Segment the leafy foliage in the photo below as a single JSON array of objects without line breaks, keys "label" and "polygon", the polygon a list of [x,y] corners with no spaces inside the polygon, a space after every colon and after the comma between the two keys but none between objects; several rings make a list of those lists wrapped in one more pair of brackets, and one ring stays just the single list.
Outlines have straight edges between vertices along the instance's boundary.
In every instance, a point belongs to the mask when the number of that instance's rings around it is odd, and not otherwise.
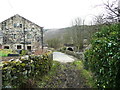
[{"label": "leafy foliage", "polygon": [[27,85],[30,83],[26,83],[30,80],[34,81],[34,80],[38,78],[36,77],[42,78],[42,76],[46,74],[50,69],[52,65],[52,54],[48,53],[47,54],[38,56],[34,56],[32,55],[27,58],[22,59],[22,58],[17,61],[12,61],[4,62],[3,69],[2,67],[3,72],[2,70],[3,84],[3,88],[7,88],[9,87],[13,88],[20,87],[24,87],[21,85]]},{"label": "leafy foliage", "polygon": [[93,71],[97,79],[96,82],[97,80],[97,86],[100,87],[104,88],[115,87],[120,87],[120,77],[119,79],[120,73],[120,44],[119,39],[120,41],[120,24],[113,24],[115,25],[106,26],[102,27],[100,32],[98,32],[93,36],[92,41],[92,48],[87,51],[86,51],[85,55],[85,59],[84,63],[87,69],[89,69]]},{"label": "leafy foliage", "polygon": [[1,57],[5,57],[9,55],[7,54],[17,54],[17,52],[10,49],[0,49],[0,55]]},{"label": "leafy foliage", "polygon": [[28,53],[28,51],[26,50],[22,50],[20,55],[23,56],[23,55],[27,55]]}]

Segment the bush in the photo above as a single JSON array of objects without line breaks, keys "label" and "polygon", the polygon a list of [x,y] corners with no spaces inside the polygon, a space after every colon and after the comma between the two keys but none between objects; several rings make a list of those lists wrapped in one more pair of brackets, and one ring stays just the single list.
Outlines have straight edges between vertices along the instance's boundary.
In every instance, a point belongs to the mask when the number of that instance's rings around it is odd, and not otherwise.
[{"label": "bush", "polygon": [[4,62],[4,64],[2,70],[3,70],[2,72],[3,88],[21,88],[19,87],[25,88],[25,86],[23,85],[29,86],[29,82],[33,81],[34,83],[35,84],[34,80],[35,82],[38,79],[42,78],[42,76],[46,74],[50,69],[52,65],[52,56],[51,58],[52,54],[50,53],[46,53],[48,54],[38,56],[34,56],[32,55],[28,57],[30,58],[26,59],[24,58],[23,60],[22,58],[16,61],[10,61]]},{"label": "bush", "polygon": [[28,53],[28,51],[26,50],[22,50],[20,55],[23,56],[23,55],[27,55]]},{"label": "bush", "polygon": [[91,49],[85,52],[85,59],[84,63],[87,69],[89,69],[93,71],[96,77],[97,86],[102,88],[119,87],[120,87],[120,77],[119,79],[120,73],[120,46],[119,48],[120,44],[120,25],[118,24],[113,24],[115,25],[107,26],[102,27],[101,31],[96,33],[93,37],[92,40],[92,45]]}]

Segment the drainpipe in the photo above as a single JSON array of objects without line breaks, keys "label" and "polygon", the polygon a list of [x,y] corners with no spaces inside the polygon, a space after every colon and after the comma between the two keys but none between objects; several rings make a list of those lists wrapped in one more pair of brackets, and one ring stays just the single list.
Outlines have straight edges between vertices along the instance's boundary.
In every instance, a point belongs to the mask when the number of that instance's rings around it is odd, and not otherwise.
[{"label": "drainpipe", "polygon": [[43,27],[41,27],[41,39],[42,51],[43,53]]},{"label": "drainpipe", "polygon": [[23,36],[24,40],[23,44],[23,48],[25,51],[25,21],[24,19],[23,30]]}]

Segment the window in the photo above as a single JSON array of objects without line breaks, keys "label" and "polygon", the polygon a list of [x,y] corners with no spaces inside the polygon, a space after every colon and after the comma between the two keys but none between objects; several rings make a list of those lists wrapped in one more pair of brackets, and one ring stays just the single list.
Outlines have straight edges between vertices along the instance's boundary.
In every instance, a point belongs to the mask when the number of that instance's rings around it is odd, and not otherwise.
[{"label": "window", "polygon": [[21,45],[17,45],[17,49],[21,49],[23,47]]},{"label": "window", "polygon": [[31,39],[31,34],[27,34],[27,39]]},{"label": "window", "polygon": [[21,25],[18,23],[16,23],[17,27],[19,27]]},{"label": "window", "polygon": [[6,22],[2,22],[2,30],[4,30],[6,26]]},{"label": "window", "polygon": [[10,34],[11,38],[13,38],[13,34]]},{"label": "window", "polygon": [[14,39],[16,39],[16,34],[14,34]]},{"label": "window", "polygon": [[9,46],[4,46],[4,49],[9,49]]},{"label": "window", "polygon": [[18,27],[17,26],[16,22],[15,24],[14,22],[14,28]]},{"label": "window", "polygon": [[22,28],[22,24],[20,24],[20,28]]},{"label": "window", "polygon": [[6,22],[3,22],[2,25],[5,26],[6,26]]},{"label": "window", "polygon": [[22,28],[22,24],[18,23],[14,23],[14,28]]},{"label": "window", "polygon": [[27,46],[27,50],[31,50],[31,46]]}]

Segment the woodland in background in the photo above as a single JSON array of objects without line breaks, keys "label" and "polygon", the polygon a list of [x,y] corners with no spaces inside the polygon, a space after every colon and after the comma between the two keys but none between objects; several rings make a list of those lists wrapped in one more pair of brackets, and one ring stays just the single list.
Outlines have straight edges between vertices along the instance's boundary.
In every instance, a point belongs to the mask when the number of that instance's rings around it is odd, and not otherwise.
[{"label": "woodland in background", "polygon": [[[48,33],[49,35],[45,35],[45,43],[47,43],[49,47],[51,47],[57,49],[65,46],[65,44],[71,45],[75,47],[75,51],[80,51],[84,46],[85,45],[89,45],[90,43],[91,37],[95,32],[99,31],[99,25],[79,25],[77,24],[79,21],[79,19],[77,19],[76,18],[77,22],[76,25],[75,25],[71,27],[64,28],[52,31],[52,29],[50,32],[50,30],[46,32],[46,34]],[[86,40],[88,41],[85,41]]]},{"label": "woodland in background", "polygon": [[85,19],[80,18],[76,18],[74,21],[73,19],[72,26],[70,27],[59,29],[48,30],[45,32],[44,43],[47,43],[48,45],[48,47],[52,47],[53,48],[58,49],[65,46],[65,44],[72,45],[75,49],[75,51],[79,51],[86,46],[89,45],[92,38],[91,39],[92,35],[96,32],[99,32],[101,27],[105,25],[110,26],[112,24],[120,22],[120,5],[119,7],[120,1],[118,0],[108,0],[105,2],[103,2],[103,5],[98,6],[105,9],[106,12],[97,16],[94,16],[93,20],[90,22],[94,22],[92,23],[94,24],[88,25],[83,24],[85,23]]}]

